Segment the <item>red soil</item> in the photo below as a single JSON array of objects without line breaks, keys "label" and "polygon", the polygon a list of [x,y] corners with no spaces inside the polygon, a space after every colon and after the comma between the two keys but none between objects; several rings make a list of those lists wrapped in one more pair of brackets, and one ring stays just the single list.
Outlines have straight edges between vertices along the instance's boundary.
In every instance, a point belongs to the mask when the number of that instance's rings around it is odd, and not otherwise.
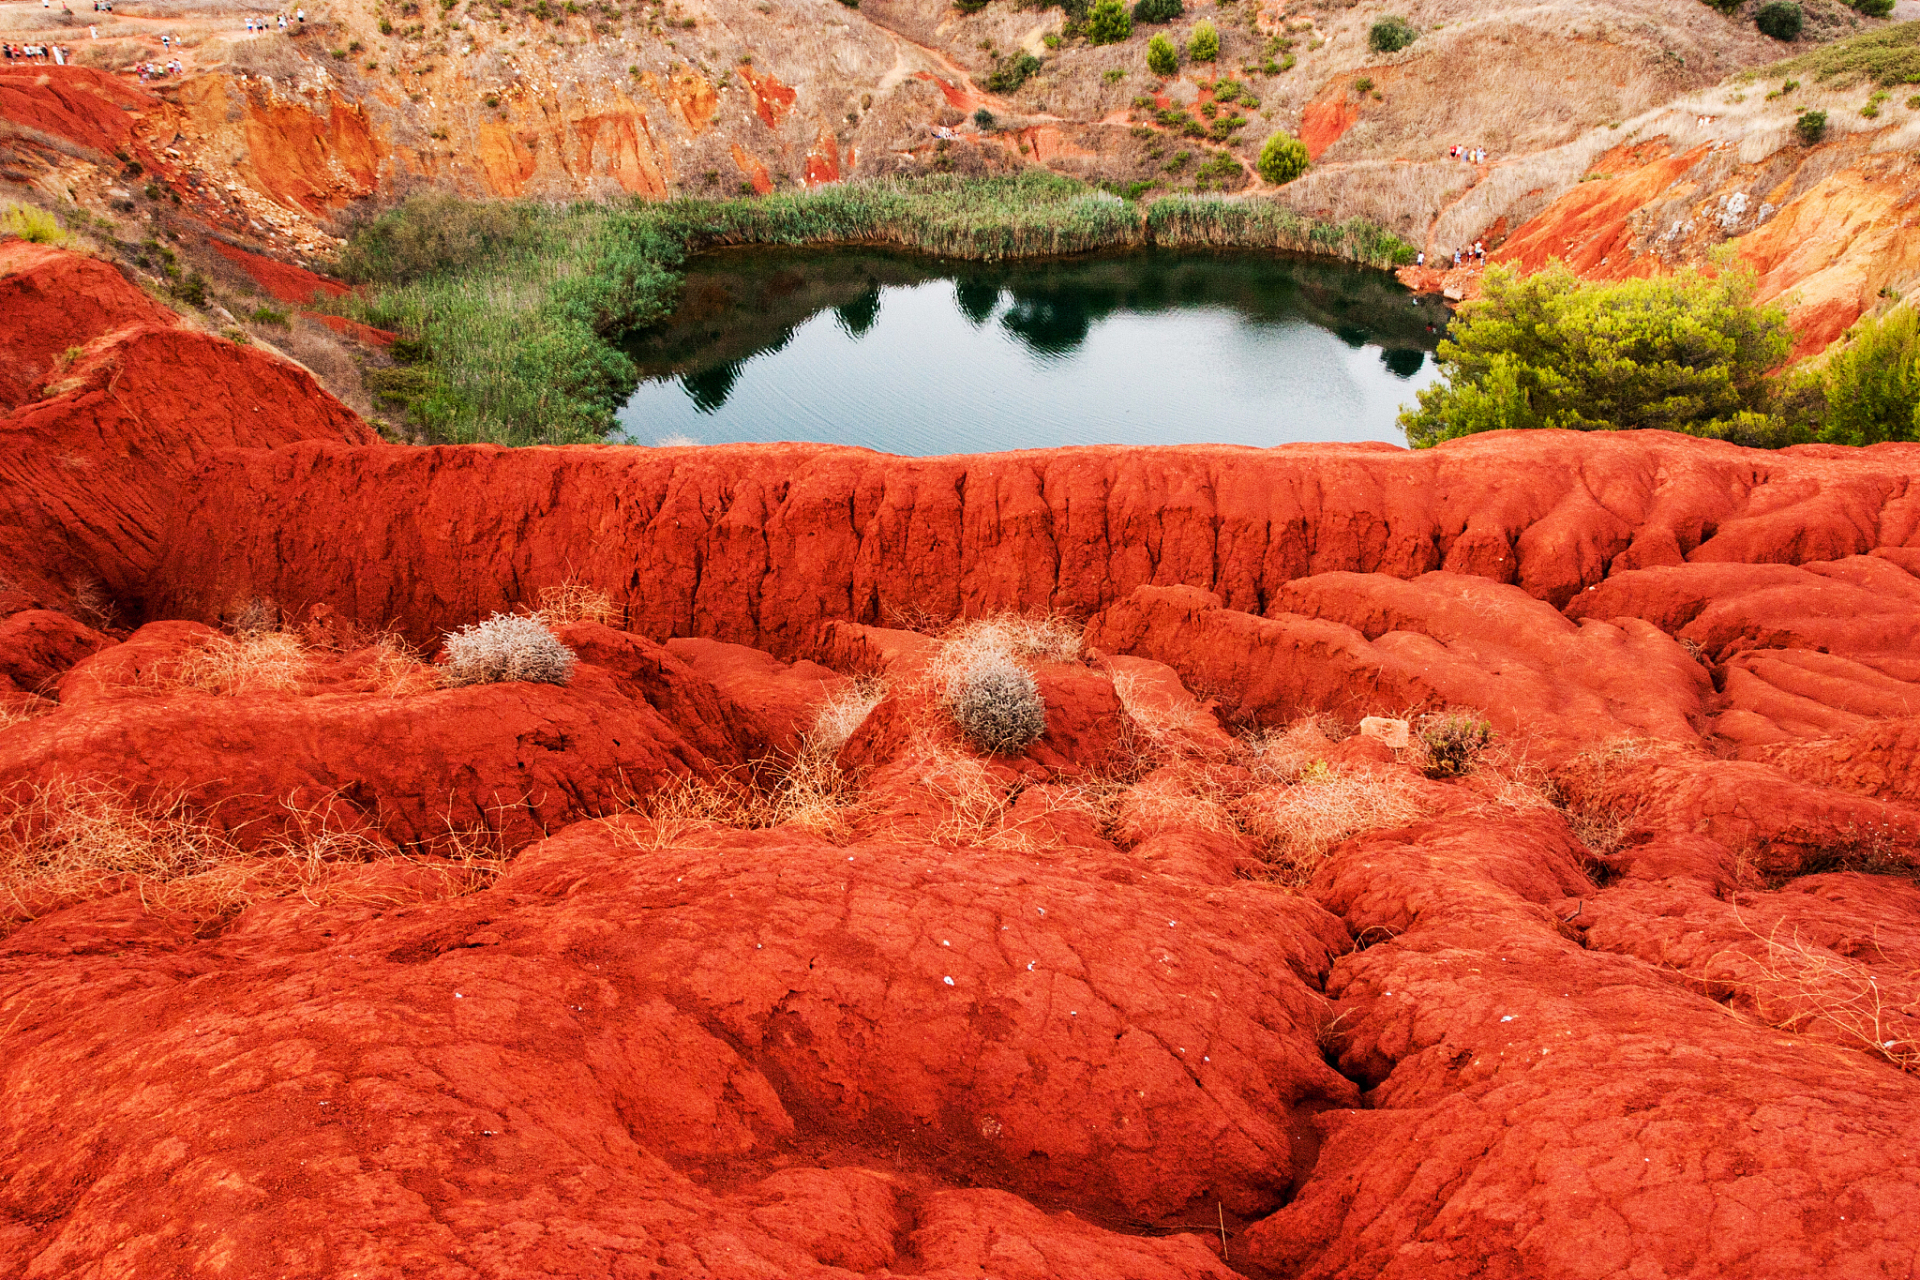
[{"label": "red soil", "polygon": [[19,66],[0,70],[0,119],[93,150],[110,164],[113,151],[126,147],[132,137],[133,112],[156,105],[159,100],[110,74],[87,67]]},{"label": "red soil", "polygon": [[[0,248],[0,291],[10,303],[0,346],[14,393],[0,430],[0,576],[47,602],[62,601],[89,584],[121,598],[138,596],[178,483],[220,448],[271,446],[309,437],[368,446],[377,438],[358,418],[322,390],[304,370],[248,347],[170,325],[174,318],[103,263],[16,242]],[[52,347],[78,348],[72,361],[56,368],[45,362]]]},{"label": "red soil", "polygon": [[1310,160],[1316,160],[1359,120],[1360,105],[1349,100],[1343,84],[1337,99],[1309,103],[1303,110],[1299,136],[1307,148]]},{"label": "red soil", "polygon": [[[1920,1025],[1920,448],[1752,450],[1658,434],[1481,436],[1415,454],[1379,447],[1093,449],[927,460],[806,446],[665,450],[382,447],[307,378],[257,351],[127,319],[143,300],[129,288],[61,389],[0,421],[7,588],[0,604],[0,797],[71,780],[174,804],[251,850],[212,906],[121,868],[17,890],[0,918],[0,1274],[1072,1278],[1904,1275],[1920,1228]],[[1319,785],[1257,779],[1229,728],[1274,728],[1305,713],[1413,715],[1449,703],[1487,716],[1508,763],[1437,781],[1373,738],[1320,739],[1319,772],[1403,796],[1414,811],[1333,845],[1297,890],[1273,882],[1255,834],[1219,821],[1213,795]],[[881,622],[1043,608],[1085,620],[1082,656],[1032,661],[1046,732],[1021,754],[981,759],[957,740],[928,676],[937,641]],[[363,632],[390,624],[423,641],[566,580],[607,591],[624,626],[555,625],[580,660],[570,683],[441,687],[417,666],[396,683]],[[878,674],[889,692],[836,755],[860,798],[827,829],[796,818],[752,831],[647,806],[687,777],[736,777],[803,749],[827,700]],[[331,644],[282,687],[213,694],[169,676],[220,619],[264,595]],[[272,844],[318,814],[353,852],[309,865],[298,893],[265,888]],[[52,610],[84,576],[141,629],[130,634]],[[447,857],[476,839],[510,860],[489,888]],[[42,350],[5,319],[5,350]]]},{"label": "red soil", "polygon": [[209,245],[226,258],[242,268],[267,294],[280,301],[299,304],[313,303],[316,293],[329,298],[342,296],[350,291],[347,285],[297,266],[243,250],[219,240],[208,240]]},{"label": "red soil", "polygon": [[738,69],[748,85],[755,112],[768,127],[777,128],[793,108],[797,99],[796,90],[784,84],[771,72],[758,72],[749,64],[744,64]]}]

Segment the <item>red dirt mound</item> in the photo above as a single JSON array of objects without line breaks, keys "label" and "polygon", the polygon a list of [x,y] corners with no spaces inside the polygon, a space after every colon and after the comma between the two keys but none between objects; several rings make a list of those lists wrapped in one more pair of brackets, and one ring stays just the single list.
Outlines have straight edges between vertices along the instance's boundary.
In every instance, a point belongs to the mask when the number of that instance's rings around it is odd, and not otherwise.
[{"label": "red dirt mound", "polygon": [[108,332],[136,324],[167,328],[177,322],[174,314],[139,291],[111,265],[92,258],[21,240],[0,243],[0,312],[8,321],[0,330],[0,412],[28,402],[60,366],[65,354]]},{"label": "red dirt mound", "polygon": [[[323,391],[306,371],[254,349],[185,329],[164,327],[152,301],[109,269],[65,252],[9,250],[16,271],[0,285],[18,299],[45,301],[59,342],[70,340],[81,349],[37,399],[0,419],[0,576],[48,601],[69,599],[80,588],[99,589],[133,615],[179,482],[218,449],[277,445],[311,437],[372,446],[378,439],[351,411]],[[36,336],[8,342],[8,351],[24,352],[15,368],[31,370],[46,339]],[[71,314],[58,303],[68,295],[77,300]]]},{"label": "red dirt mound", "polygon": [[82,67],[24,66],[0,70],[0,119],[99,153],[98,160],[111,164],[111,153],[128,145],[136,112],[157,105],[160,100],[103,71]]},{"label": "red dirt mound", "polygon": [[336,298],[349,292],[348,285],[300,267],[248,252],[218,240],[208,240],[209,246],[240,267],[274,298],[284,302],[303,304],[314,302],[316,294]]}]

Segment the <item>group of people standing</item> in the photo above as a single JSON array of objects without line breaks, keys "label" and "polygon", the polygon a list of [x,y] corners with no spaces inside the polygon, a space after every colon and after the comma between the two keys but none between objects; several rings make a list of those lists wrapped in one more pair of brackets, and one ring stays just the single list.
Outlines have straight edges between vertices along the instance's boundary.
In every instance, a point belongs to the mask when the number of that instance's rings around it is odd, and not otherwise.
[{"label": "group of people standing", "polygon": [[56,46],[36,45],[20,45],[6,44],[0,46],[5,52],[5,59],[9,65],[16,61],[50,62],[56,65],[66,65],[68,51]]},{"label": "group of people standing", "polygon": [[[250,34],[273,31],[275,21],[279,31],[284,32],[289,29],[289,17],[281,12],[272,19],[248,17],[245,22],[245,30]],[[294,22],[298,29],[304,29],[305,16],[303,8],[296,8]]]},{"label": "group of people standing", "polygon": [[1469,148],[1456,144],[1450,148],[1449,159],[1458,159],[1474,164],[1485,164],[1487,159],[1487,151],[1483,148]]},{"label": "group of people standing", "polygon": [[[1472,245],[1451,251],[1451,267],[1457,268],[1464,264],[1471,266],[1484,266],[1486,258],[1483,240],[1476,240]],[[1416,256],[1415,267],[1425,267],[1425,254],[1422,250]],[[1446,255],[1442,253],[1442,264],[1444,267]]]},{"label": "group of people standing", "polygon": [[177,76],[183,73],[183,64],[176,58],[162,64],[156,64],[143,62],[136,64],[134,69],[140,82],[144,84],[150,78],[158,78],[168,76]]}]

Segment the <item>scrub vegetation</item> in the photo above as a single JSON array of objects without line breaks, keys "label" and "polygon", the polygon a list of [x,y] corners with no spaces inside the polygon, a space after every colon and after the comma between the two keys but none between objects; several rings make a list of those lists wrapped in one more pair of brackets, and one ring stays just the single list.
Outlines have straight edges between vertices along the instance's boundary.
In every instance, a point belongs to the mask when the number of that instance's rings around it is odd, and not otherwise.
[{"label": "scrub vegetation", "polygon": [[1419,407],[1402,412],[1400,423],[1416,448],[1487,430],[1526,428],[1593,430],[1657,428],[1766,448],[1813,442],[1855,445],[1920,440],[1920,320],[1911,306],[1899,305],[1857,324],[1823,364],[1789,373],[1783,371],[1793,342],[1782,309],[1754,304],[1752,275],[1724,268],[1716,277],[1692,270],[1652,279],[1588,284],[1559,264],[1524,280],[1498,266],[1486,274],[1484,299],[1463,309],[1437,353],[1447,381],[1419,392]]},{"label": "scrub vegetation", "polygon": [[419,197],[358,227],[334,269],[363,288],[333,304],[355,319],[402,335],[394,350],[401,363],[368,378],[369,389],[407,418],[413,436],[437,443],[553,444],[598,441],[612,428],[616,409],[638,381],[638,369],[617,344],[622,335],[661,320],[673,309],[687,255],[719,245],[887,245],[969,260],[1046,257],[1141,245],[1271,248],[1314,253],[1382,268],[1412,260],[1411,245],[1365,222],[1323,223],[1272,204],[1171,196],[1143,207],[1055,174],[1031,171],[1006,179],[941,178],[843,185],[817,191],[728,200],[561,206],[470,202],[447,196]]}]

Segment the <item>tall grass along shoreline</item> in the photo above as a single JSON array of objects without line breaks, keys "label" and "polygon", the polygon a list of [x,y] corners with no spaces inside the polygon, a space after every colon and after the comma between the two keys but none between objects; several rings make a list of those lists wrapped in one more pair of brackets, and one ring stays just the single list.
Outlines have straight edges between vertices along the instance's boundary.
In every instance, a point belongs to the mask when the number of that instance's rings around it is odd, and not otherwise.
[{"label": "tall grass along shoreline", "polygon": [[733,245],[876,245],[969,260],[1048,257],[1145,246],[1272,249],[1334,257],[1379,269],[1412,261],[1412,246],[1359,219],[1330,225],[1265,202],[1168,197],[1142,207],[1060,175],[1031,170],[1013,177],[986,180],[944,177],[862,183],[754,198],[572,206],[467,202],[447,196],[421,197],[357,227],[335,268],[362,288],[333,304],[350,317],[400,334],[396,368],[371,372],[368,389],[407,420],[415,437],[450,443],[552,444],[588,442],[604,438],[639,374],[616,344],[622,334],[664,318],[675,302],[685,258],[704,249]]}]

